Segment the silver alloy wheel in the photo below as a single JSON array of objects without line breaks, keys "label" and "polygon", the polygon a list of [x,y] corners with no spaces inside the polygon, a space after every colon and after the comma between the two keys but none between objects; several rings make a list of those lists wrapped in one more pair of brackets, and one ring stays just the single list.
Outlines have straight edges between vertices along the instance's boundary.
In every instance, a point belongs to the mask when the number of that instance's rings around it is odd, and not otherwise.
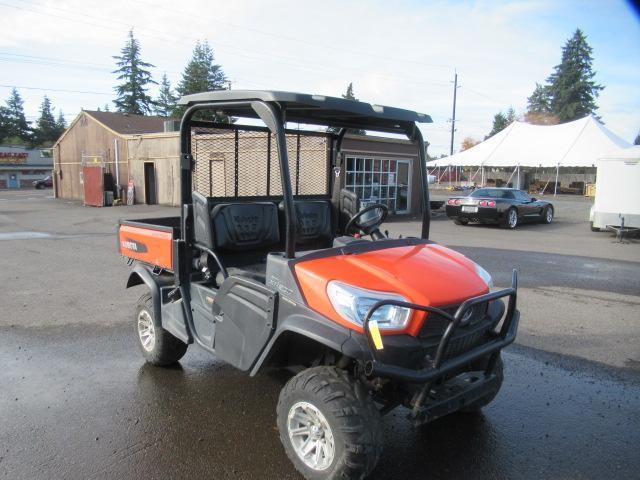
[{"label": "silver alloy wheel", "polygon": [[551,208],[547,208],[546,217],[546,219],[547,223],[551,223],[553,219],[553,209]]},{"label": "silver alloy wheel", "polygon": [[335,454],[335,444],[331,429],[324,415],[313,405],[307,402],[302,401],[294,404],[289,411],[287,425],[289,439],[296,453],[306,466],[317,471],[325,470],[332,464]]},{"label": "silver alloy wheel", "polygon": [[143,348],[148,352],[152,351],[155,345],[155,331],[152,318],[147,310],[141,310],[138,315],[137,323],[139,338]]},{"label": "silver alloy wheel", "polygon": [[508,223],[510,228],[515,228],[517,225],[517,214],[516,210],[510,210],[509,212]]}]

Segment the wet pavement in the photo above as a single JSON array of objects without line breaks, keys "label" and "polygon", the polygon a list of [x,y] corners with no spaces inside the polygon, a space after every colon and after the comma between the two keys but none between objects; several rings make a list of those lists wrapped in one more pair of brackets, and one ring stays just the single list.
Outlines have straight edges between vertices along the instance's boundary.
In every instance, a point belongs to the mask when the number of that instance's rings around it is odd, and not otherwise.
[{"label": "wet pavement", "polygon": [[[272,479],[300,478],[289,463],[279,442],[275,418],[276,396],[289,374],[277,372],[251,378],[216,360],[192,346],[177,368],[161,369],[144,365],[130,324],[123,323],[104,327],[82,325],[38,328],[2,327],[0,349],[0,478],[15,479],[231,478]],[[481,414],[456,414],[415,430],[399,410],[384,417],[385,452],[371,479],[507,478],[637,478],[640,467],[640,377],[631,371],[617,379],[616,369],[605,369],[574,358],[557,368],[546,356],[521,347],[505,352],[506,380],[499,397]]]}]

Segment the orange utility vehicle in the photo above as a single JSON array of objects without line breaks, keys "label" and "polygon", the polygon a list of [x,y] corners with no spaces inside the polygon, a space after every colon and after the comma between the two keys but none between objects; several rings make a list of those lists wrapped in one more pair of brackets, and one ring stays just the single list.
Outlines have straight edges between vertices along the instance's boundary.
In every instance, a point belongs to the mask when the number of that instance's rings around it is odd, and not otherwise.
[{"label": "orange utility vehicle", "polygon": [[[221,91],[187,96],[179,102],[187,108],[181,124],[181,208],[179,217],[120,222],[119,249],[133,263],[127,286],[145,285],[147,290],[136,307],[134,322],[141,351],[148,362],[164,367],[179,360],[192,342],[252,376],[269,367],[295,368],[299,372],[284,385],[276,410],[281,442],[295,467],[308,479],[363,478],[373,470],[382,452],[381,416],[398,407],[406,408],[416,426],[457,411],[476,411],[493,400],[504,379],[500,350],[514,340],[518,323],[515,270],[511,287],[491,292],[492,278],[484,269],[461,254],[429,241],[430,215],[424,144],[417,122],[431,122],[429,115],[338,98],[273,91]],[[357,189],[342,188],[345,176],[360,175],[344,165],[351,160],[342,151],[343,138],[349,128],[405,135],[416,144],[419,160],[415,164],[420,179],[422,221],[420,238],[389,238],[379,227],[399,196],[390,162],[374,159],[365,173],[379,200],[360,201]],[[326,132],[285,129],[288,122],[332,128]],[[240,125],[240,118],[260,119],[265,126]],[[236,123],[222,122],[232,116]]]}]

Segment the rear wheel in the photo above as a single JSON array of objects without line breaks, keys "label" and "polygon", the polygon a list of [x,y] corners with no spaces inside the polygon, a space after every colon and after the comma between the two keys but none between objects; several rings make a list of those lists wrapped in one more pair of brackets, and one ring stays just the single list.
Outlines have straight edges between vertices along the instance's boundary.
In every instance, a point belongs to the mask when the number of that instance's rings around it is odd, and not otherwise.
[{"label": "rear wheel", "polygon": [[370,473],[378,462],[382,449],[382,432],[380,415],[368,393],[361,383],[353,379],[343,370],[333,367],[315,367],[303,371],[289,380],[281,392],[277,408],[277,420],[281,441],[289,458],[296,468],[305,478],[314,480],[337,479],[361,479]]},{"label": "rear wheel", "polygon": [[515,208],[511,208],[506,212],[503,226],[506,228],[510,229],[514,229],[517,227],[518,223],[518,214],[516,209]]},{"label": "rear wheel", "polygon": [[553,207],[549,206],[548,205],[543,212],[542,219],[543,223],[549,224],[552,223],[554,216],[554,211]]},{"label": "rear wheel", "polygon": [[183,357],[186,352],[188,346],[180,340],[172,335],[160,326],[156,324],[155,319],[152,297],[150,293],[146,293],[139,298],[135,312],[135,328],[140,349],[147,362],[157,366],[166,366],[174,364]]},{"label": "rear wheel", "polygon": [[466,225],[470,222],[468,221],[470,220],[462,218],[458,218],[453,220],[456,225]]},{"label": "rear wheel", "polygon": [[[467,412],[467,413],[480,411],[484,407],[492,402],[500,391],[504,378],[502,358],[499,355],[494,368],[494,372],[497,376],[498,380],[493,389],[484,396],[465,406],[460,409],[461,412]],[[485,360],[484,363],[476,368],[483,369],[487,365]]]}]

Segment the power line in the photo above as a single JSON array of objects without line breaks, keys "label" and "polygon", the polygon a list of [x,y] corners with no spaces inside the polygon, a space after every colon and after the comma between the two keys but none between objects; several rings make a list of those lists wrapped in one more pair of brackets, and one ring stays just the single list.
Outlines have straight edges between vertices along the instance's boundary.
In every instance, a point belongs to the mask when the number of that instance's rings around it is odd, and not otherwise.
[{"label": "power line", "polygon": [[69,90],[63,89],[56,89],[50,88],[32,87],[26,86],[8,85],[0,84],[0,87],[22,89],[31,90],[50,91],[68,93],[89,94],[100,95],[104,95],[113,96],[113,94],[109,93],[90,91]]}]

